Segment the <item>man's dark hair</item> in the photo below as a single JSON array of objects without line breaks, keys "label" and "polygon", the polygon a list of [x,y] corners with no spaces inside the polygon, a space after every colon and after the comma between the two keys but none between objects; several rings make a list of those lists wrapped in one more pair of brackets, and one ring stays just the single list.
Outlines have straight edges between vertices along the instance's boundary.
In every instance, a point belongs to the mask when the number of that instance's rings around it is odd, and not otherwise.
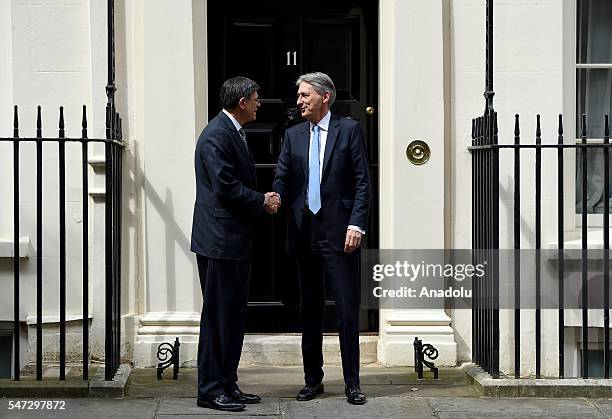
[{"label": "man's dark hair", "polygon": [[230,110],[235,109],[238,105],[241,98],[249,99],[252,94],[260,89],[260,86],[251,79],[244,77],[235,77],[225,81],[222,86],[220,92],[220,103],[223,109]]}]

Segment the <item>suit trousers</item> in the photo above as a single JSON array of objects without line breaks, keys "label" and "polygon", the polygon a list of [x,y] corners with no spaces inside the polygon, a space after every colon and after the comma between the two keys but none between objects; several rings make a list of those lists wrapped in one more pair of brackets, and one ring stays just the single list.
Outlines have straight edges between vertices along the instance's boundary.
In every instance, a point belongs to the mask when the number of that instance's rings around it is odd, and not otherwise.
[{"label": "suit trousers", "polygon": [[240,261],[213,259],[197,254],[197,261],[203,297],[203,305],[200,324],[200,332],[198,350],[198,399],[212,398],[224,392],[230,392],[237,387],[237,370],[241,354],[246,323],[247,304],[250,267],[250,261]]},{"label": "suit trousers", "polygon": [[329,283],[330,288],[334,295],[340,344],[344,381],[347,386],[359,385],[359,315],[360,293],[359,268],[359,249],[350,254],[338,252],[329,245],[323,225],[324,214],[320,211],[317,215],[305,209],[297,252],[300,279],[301,305],[300,319],[303,327],[302,340],[302,351],[305,381],[306,385],[313,385],[322,381],[324,373],[322,348],[325,301],[325,282]]}]

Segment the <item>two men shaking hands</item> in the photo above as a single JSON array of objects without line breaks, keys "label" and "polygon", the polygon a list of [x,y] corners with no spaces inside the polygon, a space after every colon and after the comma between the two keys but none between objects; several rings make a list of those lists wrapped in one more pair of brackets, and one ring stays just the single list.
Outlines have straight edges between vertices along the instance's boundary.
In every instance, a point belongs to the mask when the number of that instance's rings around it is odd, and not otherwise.
[{"label": "two men shaking hands", "polygon": [[196,196],[192,232],[191,249],[196,255],[203,297],[198,354],[198,406],[229,411],[243,410],[246,404],[259,403],[259,396],[242,392],[238,386],[237,370],[245,331],[250,264],[257,218],[263,211],[274,215],[282,204],[287,212],[287,252],[295,256],[298,263],[301,298],[302,349],[305,385],[297,394],[297,401],[312,400],[324,391],[322,340],[326,281],[334,293],[347,402],[358,405],[367,403],[359,382],[359,308],[360,304],[359,249],[366,233],[370,196],[368,161],[363,134],[358,122],[337,115],[329,111],[336,98],[336,89],[330,77],[323,73],[315,72],[301,75],[296,82],[298,110],[305,121],[286,130],[271,191],[264,194],[256,191],[256,171],[242,126],[255,119],[260,104],[258,84],[245,77],[234,77],[223,84],[220,95],[222,110],[205,128],[199,138],[195,152]]}]

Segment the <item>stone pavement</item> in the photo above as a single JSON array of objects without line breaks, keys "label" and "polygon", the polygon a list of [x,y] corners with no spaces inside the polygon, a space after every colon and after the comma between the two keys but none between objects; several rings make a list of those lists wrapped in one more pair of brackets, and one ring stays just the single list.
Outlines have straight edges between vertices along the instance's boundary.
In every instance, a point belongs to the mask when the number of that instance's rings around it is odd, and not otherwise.
[{"label": "stone pavement", "polygon": [[[612,418],[612,400],[592,399],[485,398],[480,396],[473,387],[467,384],[462,372],[457,369],[441,369],[440,380],[417,380],[410,368],[389,368],[374,365],[362,367],[362,388],[370,398],[365,406],[347,405],[339,367],[326,367],[325,392],[321,397],[309,402],[297,402],[294,398],[302,383],[301,367],[253,367],[241,368],[239,372],[240,384],[244,391],[259,393],[263,398],[262,404],[247,406],[247,411],[231,414],[197,407],[195,403],[196,370],[182,369],[177,381],[171,380],[169,370],[162,381],[156,381],[155,369],[136,369],[132,372],[124,399],[67,398],[54,398],[65,402],[65,409],[26,410],[14,408],[17,399],[0,399],[0,418],[38,417],[53,418],[195,418],[248,417],[271,418],[424,418],[428,417],[449,418],[553,417],[564,418]],[[34,402],[39,400],[33,399],[19,399],[24,408],[23,400]]]}]

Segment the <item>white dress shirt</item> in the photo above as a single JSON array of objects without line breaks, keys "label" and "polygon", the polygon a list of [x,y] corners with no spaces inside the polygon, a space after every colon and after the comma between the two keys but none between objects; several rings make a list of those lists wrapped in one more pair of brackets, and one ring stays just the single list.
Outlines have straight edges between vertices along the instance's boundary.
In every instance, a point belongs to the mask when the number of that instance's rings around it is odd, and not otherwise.
[{"label": "white dress shirt", "polygon": [[[328,134],[329,125],[331,117],[331,112],[330,111],[315,125],[318,125],[320,129],[319,132],[320,136],[319,147],[319,181],[321,181],[322,177],[324,156],[326,143]],[[311,121],[310,126],[310,140],[309,144],[313,144],[312,143],[314,132],[313,128],[315,124],[314,125]],[[309,162],[312,157],[309,150]]]},{"label": "white dress shirt", "polygon": [[222,109],[222,111],[225,115],[229,117],[229,118],[232,122],[238,132],[240,132],[241,128],[241,126],[237,120],[235,119],[233,115],[226,110],[224,109]]},{"label": "white dress shirt", "polygon": [[[320,127],[319,133],[320,135],[319,140],[319,181],[320,183],[322,178],[323,168],[324,156],[330,121],[331,119],[331,112],[329,111],[316,125]],[[365,231],[361,228],[354,225],[350,225],[346,228],[360,232],[363,235],[365,235]],[[312,142],[314,133],[313,129],[314,125],[311,121],[310,126],[310,131],[309,146]],[[311,152],[309,147],[309,164],[312,157]]]},{"label": "white dress shirt", "polygon": [[[222,111],[231,121],[235,127],[239,134],[240,134],[241,126],[237,120],[235,119],[233,115],[226,110],[224,109],[222,109]],[[265,199],[264,197],[264,202],[261,206],[265,205]]]}]

